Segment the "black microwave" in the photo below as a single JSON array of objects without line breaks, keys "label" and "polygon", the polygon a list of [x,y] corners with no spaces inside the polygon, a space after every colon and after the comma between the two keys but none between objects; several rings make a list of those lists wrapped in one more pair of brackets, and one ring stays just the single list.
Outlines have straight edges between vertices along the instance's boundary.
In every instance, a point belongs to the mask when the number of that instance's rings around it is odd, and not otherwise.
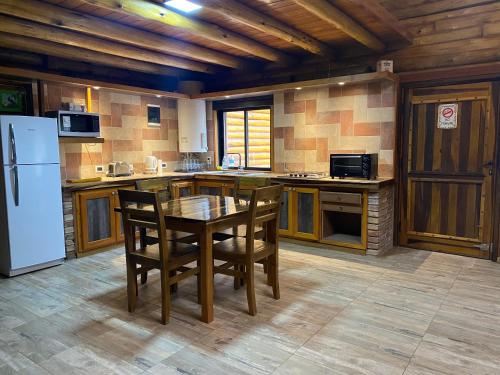
[{"label": "black microwave", "polygon": [[355,178],[376,179],[378,172],[378,154],[330,154],[330,176],[333,178],[337,177],[341,178],[350,177]]},{"label": "black microwave", "polygon": [[47,112],[46,116],[57,118],[59,136],[64,137],[100,137],[100,127],[99,114],[95,113],[68,111],[64,111],[59,111]]}]

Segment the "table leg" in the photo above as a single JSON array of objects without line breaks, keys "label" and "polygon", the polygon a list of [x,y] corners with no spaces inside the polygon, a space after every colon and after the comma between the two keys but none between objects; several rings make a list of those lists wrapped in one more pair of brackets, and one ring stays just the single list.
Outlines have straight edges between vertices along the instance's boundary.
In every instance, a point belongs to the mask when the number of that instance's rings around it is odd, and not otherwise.
[{"label": "table leg", "polygon": [[201,293],[202,313],[201,320],[206,323],[212,322],[214,318],[213,307],[213,291],[214,287],[213,282],[213,267],[212,244],[213,243],[212,236],[212,228],[209,226],[204,227],[200,237],[201,267]]}]

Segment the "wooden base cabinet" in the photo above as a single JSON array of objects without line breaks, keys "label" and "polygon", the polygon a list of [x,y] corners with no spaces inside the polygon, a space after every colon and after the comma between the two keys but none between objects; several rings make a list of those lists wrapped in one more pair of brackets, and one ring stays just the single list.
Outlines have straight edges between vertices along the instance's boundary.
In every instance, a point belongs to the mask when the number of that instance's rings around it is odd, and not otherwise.
[{"label": "wooden base cabinet", "polygon": [[[76,213],[76,223],[78,234],[78,253],[85,253],[109,246],[123,241],[123,229],[121,215],[114,212],[114,208],[119,206],[118,188],[105,188],[86,191],[77,192],[75,201],[77,206]],[[122,189],[134,189],[133,185],[119,188]]]},{"label": "wooden base cabinet", "polygon": [[195,185],[194,181],[173,181],[172,184],[172,197],[175,199],[195,195]]},{"label": "wooden base cabinet", "polygon": [[279,231],[280,235],[285,236],[308,240],[319,240],[319,189],[315,188],[297,187],[285,187],[283,192]]},{"label": "wooden base cabinet", "polygon": [[196,183],[196,194],[203,195],[231,196],[233,196],[234,182],[230,181],[225,181],[203,180],[197,180]]}]

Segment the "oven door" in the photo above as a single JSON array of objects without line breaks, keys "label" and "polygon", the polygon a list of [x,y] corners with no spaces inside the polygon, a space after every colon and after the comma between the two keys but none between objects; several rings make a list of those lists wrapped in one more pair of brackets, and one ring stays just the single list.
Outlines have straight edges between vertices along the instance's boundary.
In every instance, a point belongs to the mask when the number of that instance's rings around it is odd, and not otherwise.
[{"label": "oven door", "polygon": [[59,116],[59,136],[86,137],[100,137],[100,132],[99,115],[89,114],[84,113],[80,114],[70,113],[61,113]]},{"label": "oven door", "polygon": [[363,177],[363,160],[362,155],[332,155],[330,162],[330,171],[331,177]]}]

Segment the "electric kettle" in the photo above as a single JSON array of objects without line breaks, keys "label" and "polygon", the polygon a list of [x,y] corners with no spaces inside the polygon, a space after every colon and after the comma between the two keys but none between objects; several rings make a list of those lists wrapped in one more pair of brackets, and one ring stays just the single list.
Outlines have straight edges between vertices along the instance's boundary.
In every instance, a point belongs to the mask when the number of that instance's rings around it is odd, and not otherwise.
[{"label": "electric kettle", "polygon": [[155,156],[146,156],[144,164],[145,168],[145,170],[144,172],[148,174],[157,174],[158,160]]}]

